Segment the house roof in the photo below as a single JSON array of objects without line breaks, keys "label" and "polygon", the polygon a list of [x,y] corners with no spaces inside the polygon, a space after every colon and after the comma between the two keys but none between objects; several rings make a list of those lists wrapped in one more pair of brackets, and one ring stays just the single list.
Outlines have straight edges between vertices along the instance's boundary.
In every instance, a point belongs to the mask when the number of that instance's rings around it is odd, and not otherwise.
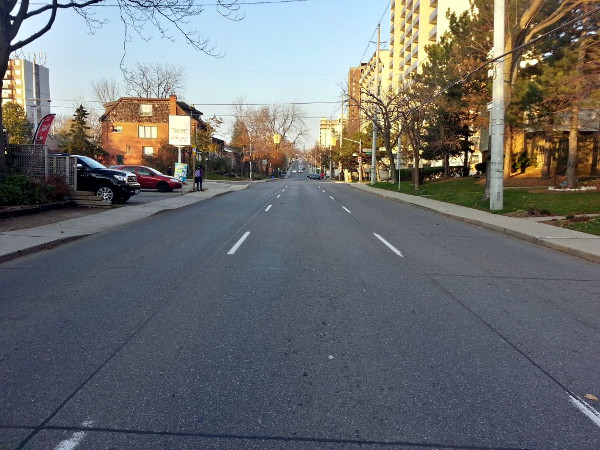
[{"label": "house roof", "polygon": [[[138,102],[142,101],[151,102],[170,102],[170,98],[154,98],[132,97],[120,97],[118,100],[104,104],[105,110],[104,114],[102,114],[99,120],[103,122],[106,118],[120,103],[129,102]],[[177,106],[188,115],[199,122],[204,124],[201,117],[203,113],[195,108],[182,101],[176,101]]]}]

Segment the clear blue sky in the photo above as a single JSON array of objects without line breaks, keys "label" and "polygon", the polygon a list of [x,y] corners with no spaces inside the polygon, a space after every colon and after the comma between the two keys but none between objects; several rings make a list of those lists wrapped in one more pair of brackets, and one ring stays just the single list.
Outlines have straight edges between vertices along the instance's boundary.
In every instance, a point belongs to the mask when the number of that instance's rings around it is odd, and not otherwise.
[{"label": "clear blue sky", "polygon": [[[228,105],[242,100],[246,103],[281,104],[292,102],[316,102],[302,106],[307,118],[309,136],[305,143],[308,149],[318,140],[319,118],[338,118],[340,105],[319,102],[340,102],[341,86],[346,84],[348,69],[369,59],[375,49],[376,27],[381,19],[383,41],[389,37],[389,0],[240,0],[243,21],[234,22],[223,18],[206,2],[205,12],[193,19],[193,27],[210,40],[224,56],[219,59],[195,51],[179,37],[173,42],[156,37],[146,42],[137,37],[127,47],[124,63],[131,67],[138,62],[152,62],[167,63],[184,68],[186,75],[186,89],[177,96],[182,100],[194,105],[207,116],[218,115],[226,121],[219,135],[229,141],[232,107]],[[49,68],[52,113],[71,115],[81,102],[89,109],[102,110],[93,98],[91,83],[105,78],[123,82],[119,67],[123,54],[123,26],[114,7],[96,7],[98,18],[106,17],[111,21],[91,35],[84,21],[72,11],[59,11],[56,23],[48,33],[24,49],[23,56],[29,58],[34,54],[44,54],[45,66]],[[32,29],[34,24],[24,26],[22,36]],[[156,36],[155,30],[149,26],[144,31]],[[210,104],[227,104],[222,107]]]}]

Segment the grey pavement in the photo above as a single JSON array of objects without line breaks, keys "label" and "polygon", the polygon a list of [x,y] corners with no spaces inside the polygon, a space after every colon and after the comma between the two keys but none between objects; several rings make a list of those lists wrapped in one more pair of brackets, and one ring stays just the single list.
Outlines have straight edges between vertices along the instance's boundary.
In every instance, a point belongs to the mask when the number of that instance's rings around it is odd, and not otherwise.
[{"label": "grey pavement", "polygon": [[[139,205],[115,208],[96,214],[36,227],[4,232],[0,233],[0,262],[12,259],[19,256],[41,250],[88,235],[107,230],[148,217],[160,211],[179,208],[229,192],[247,189],[248,183],[208,182],[204,183],[205,192],[191,192],[191,185],[184,188],[184,195]],[[414,196],[373,188],[366,184],[353,183],[347,185],[353,188],[363,190],[384,197],[407,203],[485,228],[496,231],[573,255],[588,260],[600,263],[600,236],[593,235],[561,228],[524,218],[509,217],[438,201],[419,196]]]},{"label": "grey pavement", "polygon": [[247,188],[248,183],[232,182],[215,182],[205,181],[203,185],[204,191],[192,192],[193,184],[185,185],[182,189],[182,195],[139,205],[125,205],[106,210],[102,212],[35,227],[3,232],[0,233],[0,262],[6,261],[27,254],[42,250],[92,234],[104,231],[148,217],[161,211],[181,208],[228,192],[237,191]]}]

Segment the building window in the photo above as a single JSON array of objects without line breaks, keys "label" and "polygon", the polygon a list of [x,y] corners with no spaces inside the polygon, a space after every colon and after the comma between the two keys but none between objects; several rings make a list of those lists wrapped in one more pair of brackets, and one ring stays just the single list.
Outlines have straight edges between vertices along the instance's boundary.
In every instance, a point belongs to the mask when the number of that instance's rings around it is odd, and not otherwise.
[{"label": "building window", "polygon": [[143,146],[142,149],[143,152],[143,156],[152,156],[154,152],[154,148],[150,146]]},{"label": "building window", "polygon": [[132,146],[128,145],[126,147],[126,155],[130,155],[131,153],[131,147]]},{"label": "building window", "polygon": [[140,116],[151,116],[153,115],[152,106],[151,104],[141,104],[140,107]]},{"label": "building window", "polygon": [[113,133],[123,133],[122,126],[118,125],[113,125],[112,130]]},{"label": "building window", "polygon": [[16,69],[14,72],[15,76],[19,76],[21,75],[21,71],[20,69]]},{"label": "building window", "polygon": [[156,139],[157,137],[157,127],[155,126],[139,126],[138,129],[138,137],[141,138],[152,138]]}]

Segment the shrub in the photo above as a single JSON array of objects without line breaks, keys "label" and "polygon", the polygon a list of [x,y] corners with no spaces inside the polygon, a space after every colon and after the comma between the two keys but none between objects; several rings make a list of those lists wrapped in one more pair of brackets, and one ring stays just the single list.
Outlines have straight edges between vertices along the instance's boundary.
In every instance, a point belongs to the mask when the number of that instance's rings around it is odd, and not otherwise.
[{"label": "shrub", "polygon": [[21,174],[11,174],[0,180],[0,206],[18,206],[42,204],[58,200],[62,200],[68,191],[67,186],[63,180],[59,178],[52,178],[47,181],[29,179],[25,176]]}]

